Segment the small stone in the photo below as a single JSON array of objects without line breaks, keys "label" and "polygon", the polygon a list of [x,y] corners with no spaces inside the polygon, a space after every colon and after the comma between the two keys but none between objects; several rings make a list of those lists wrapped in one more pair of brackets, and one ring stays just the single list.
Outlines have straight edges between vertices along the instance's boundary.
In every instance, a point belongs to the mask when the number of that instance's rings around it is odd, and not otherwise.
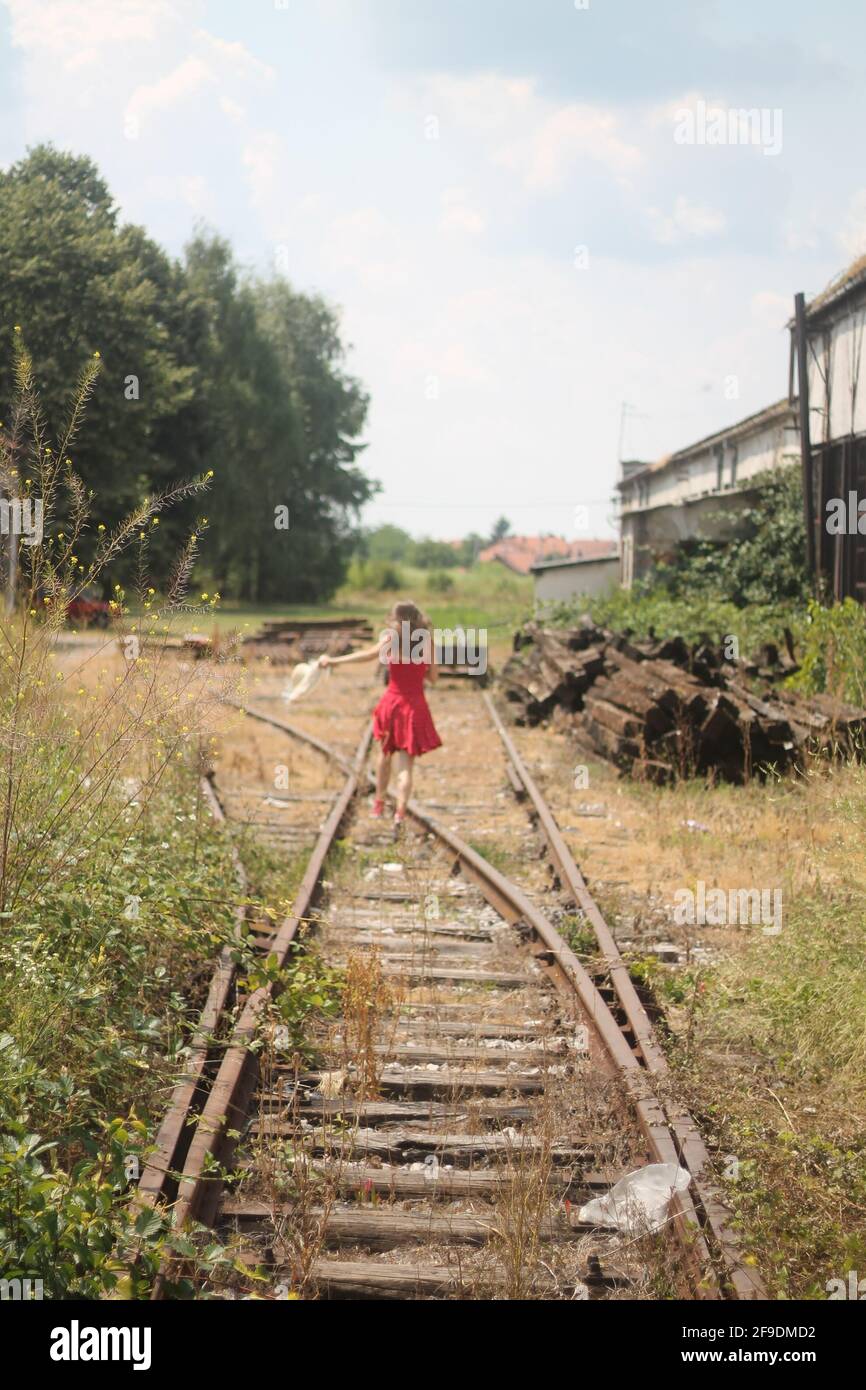
[{"label": "small stone", "polygon": [[677,947],[672,943],[668,942],[658,942],[652,944],[649,948],[652,954],[656,955],[660,961],[668,963],[678,963],[682,954]]}]

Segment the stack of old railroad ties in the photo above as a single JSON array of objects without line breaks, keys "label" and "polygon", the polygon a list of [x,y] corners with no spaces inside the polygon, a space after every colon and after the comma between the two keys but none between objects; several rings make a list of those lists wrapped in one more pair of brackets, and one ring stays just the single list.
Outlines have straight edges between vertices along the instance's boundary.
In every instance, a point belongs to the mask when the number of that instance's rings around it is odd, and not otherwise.
[{"label": "stack of old railroad ties", "polygon": [[504,695],[517,706],[516,723],[536,724],[549,718],[574,732],[582,742],[635,777],[661,783],[705,773],[739,783],[771,766],[782,771],[799,763],[807,751],[844,754],[859,750],[866,713],[825,695],[806,697],[777,684],[797,668],[789,635],[785,652],[767,643],[756,662],[728,661],[723,651],[707,643],[690,646],[679,636],[664,642],[634,639],[596,626],[587,617],[575,628],[550,628],[531,622],[515,635],[514,652],[500,676]]},{"label": "stack of old railroad ties", "polygon": [[274,664],[287,664],[314,659],[326,651],[331,655],[343,655],[359,646],[369,644],[373,639],[373,628],[367,619],[356,617],[328,619],[293,619],[266,621],[258,632],[244,640],[245,656],[265,656]]}]

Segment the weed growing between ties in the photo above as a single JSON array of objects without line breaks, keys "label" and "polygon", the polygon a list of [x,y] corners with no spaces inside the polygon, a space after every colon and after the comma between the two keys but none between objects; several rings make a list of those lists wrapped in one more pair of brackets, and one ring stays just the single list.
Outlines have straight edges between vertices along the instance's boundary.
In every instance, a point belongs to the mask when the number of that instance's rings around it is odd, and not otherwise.
[{"label": "weed growing between ties", "polygon": [[341,1043],[346,1069],[352,1066],[354,1090],[359,1100],[373,1100],[379,1096],[381,1060],[377,1051],[383,1019],[393,1011],[397,997],[396,991],[384,977],[378,951],[372,951],[365,955],[353,953],[348,957],[342,994],[342,1010]]}]

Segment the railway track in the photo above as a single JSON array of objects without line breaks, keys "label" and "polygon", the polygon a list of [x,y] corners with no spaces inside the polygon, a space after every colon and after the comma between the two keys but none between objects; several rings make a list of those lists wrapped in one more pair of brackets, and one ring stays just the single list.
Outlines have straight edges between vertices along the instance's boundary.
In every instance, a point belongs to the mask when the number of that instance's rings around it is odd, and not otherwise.
[{"label": "railway track", "polygon": [[[250,824],[273,845],[307,857],[291,913],[280,924],[238,918],[237,930],[261,957],[281,966],[308,947],[344,981],[342,1015],[308,1030],[302,1045],[274,1016],[271,983],[240,995],[228,950],[217,965],[186,1075],[179,1081],[139,1189],[141,1201],[170,1206],[176,1227],[202,1222],[234,1245],[264,1296],[344,1298],[762,1298],[762,1284],[741,1259],[696,1124],[670,1101],[666,1062],[618,950],[541,794],[489,698],[464,689],[452,699],[487,779],[469,775],[457,789],[443,769],[435,815],[417,803],[397,844],[388,825],[367,818],[369,727],[350,753],[358,712],[329,721],[336,745],[266,712],[259,699],[245,720],[268,745],[257,754],[260,777],[226,767],[206,793],[217,817]],[[677,1163],[692,1174],[689,1190],[675,1197],[661,1233],[624,1232],[580,1221],[581,1207],[627,1173],[651,1163]],[[599,944],[588,968],[569,947],[556,926],[578,919]],[[267,792],[267,769],[285,759],[293,749],[292,796]],[[493,864],[505,842],[514,845],[521,878]],[[466,836],[498,833],[484,854]],[[153,1297],[164,1297],[176,1269],[157,1280]],[[485,801],[469,800],[479,786],[498,789]],[[244,1296],[230,1287],[212,1291],[223,1297]],[[243,885],[242,844],[236,868]]]}]

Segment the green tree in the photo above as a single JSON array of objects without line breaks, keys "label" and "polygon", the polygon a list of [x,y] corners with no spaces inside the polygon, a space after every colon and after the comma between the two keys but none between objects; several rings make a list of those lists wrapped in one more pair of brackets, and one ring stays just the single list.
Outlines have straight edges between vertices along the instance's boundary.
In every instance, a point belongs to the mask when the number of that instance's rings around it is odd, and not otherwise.
[{"label": "green tree", "polygon": [[189,399],[192,375],[175,358],[167,321],[173,277],[171,262],[139,227],[121,226],[108,188],[90,159],[62,153],[44,144],[0,174],[0,400],[9,401],[13,395],[11,341],[15,325],[21,325],[39,371],[38,387],[48,418],[61,418],[69,384],[76,379],[82,361],[98,351],[102,362],[101,382],[90,407],[88,431],[74,450],[74,466],[86,485],[98,492],[99,518],[114,525],[149,489],[184,471],[165,452],[165,425]]},{"label": "green tree", "polygon": [[[344,579],[356,542],[359,510],[378,488],[356,464],[365,446],[357,441],[368,410],[368,397],[358,381],[346,372],[337,316],[321,297],[300,295],[282,278],[254,285],[251,292],[260,333],[274,355],[273,364],[282,380],[286,400],[272,403],[271,429],[277,426],[268,476],[267,523],[262,533],[263,587],[259,596],[305,599],[329,597]],[[274,527],[274,506],[287,505],[291,512],[291,532],[277,532]]]},{"label": "green tree", "polygon": [[455,567],[459,562],[459,556],[457,550],[449,543],[424,537],[415,543],[411,556],[412,562],[420,568],[429,569],[444,569]]},{"label": "green tree", "polygon": [[473,532],[462,540],[458,553],[458,563],[468,567],[476,563],[480,551],[485,548],[487,543],[483,537]]},{"label": "green tree", "polygon": [[[342,581],[357,538],[358,511],[376,488],[356,464],[368,401],[359,383],[346,372],[337,316],[321,298],[302,295],[283,280],[260,282],[240,274],[228,242],[201,231],[193,238],[181,263],[170,258],[138,227],[121,225],[109,190],[92,161],[41,145],[0,175],[0,400],[12,399],[11,338],[20,324],[39,369],[39,391],[49,418],[58,418],[81,361],[97,351],[102,359],[101,380],[90,409],[90,428],[74,452],[75,470],[97,495],[96,518],[112,526],[149,492],[170,488],[180,478],[213,470],[214,485],[208,508],[211,527],[203,563],[224,594],[254,600],[316,600],[329,596]],[[159,581],[193,516],[191,501],[171,514],[148,538],[149,562]],[[88,561],[94,540],[84,536],[79,549]]]},{"label": "green tree", "polygon": [[380,560],[393,562],[408,561],[415,543],[409,533],[394,525],[385,523],[368,531],[363,538],[364,553],[372,560]]},{"label": "green tree", "polygon": [[499,517],[492,529],[488,544],[492,544],[507,537],[511,532],[512,528],[510,522],[504,515]]}]

